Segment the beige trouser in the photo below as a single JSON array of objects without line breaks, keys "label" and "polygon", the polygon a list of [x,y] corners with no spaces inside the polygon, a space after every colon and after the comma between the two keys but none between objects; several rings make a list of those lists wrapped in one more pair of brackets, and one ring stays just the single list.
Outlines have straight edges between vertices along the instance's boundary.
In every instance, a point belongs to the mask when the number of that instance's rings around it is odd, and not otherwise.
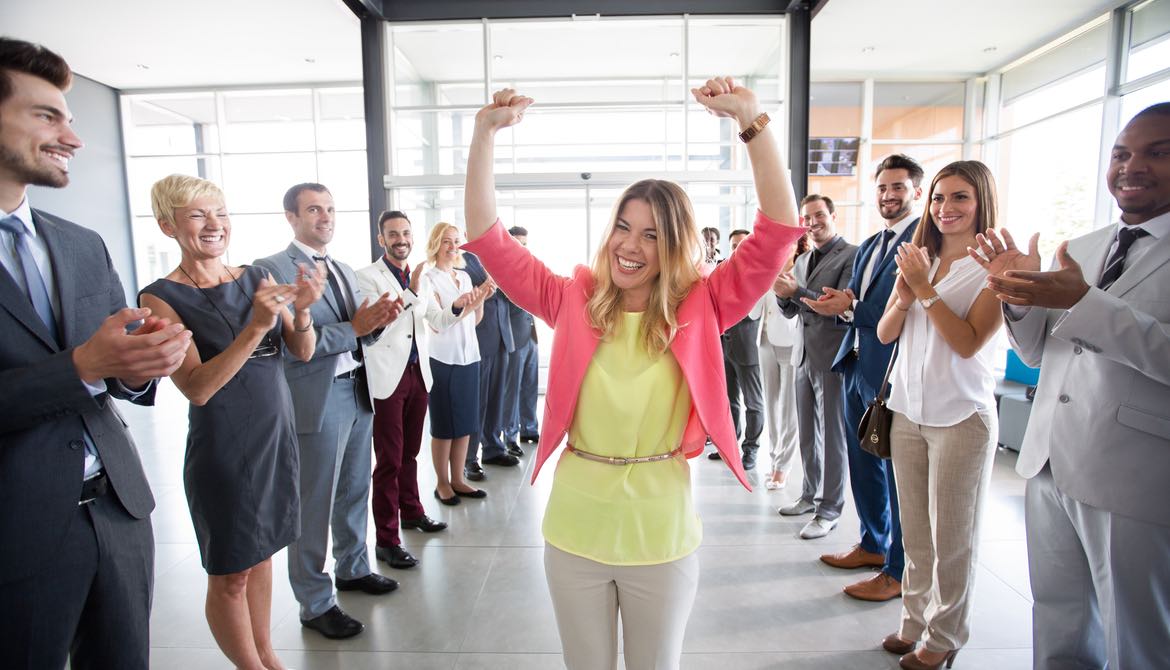
[{"label": "beige trouser", "polygon": [[764,390],[767,436],[771,461],[771,471],[788,472],[799,444],[794,380],[795,368],[790,363],[791,347],[778,347],[766,342],[759,345],[759,359]]},{"label": "beige trouser", "polygon": [[696,553],[668,563],[643,566],[618,566],[604,564],[571,554],[546,543],[544,556],[547,580],[563,648],[563,659],[568,670],[614,670],[617,666],[617,623],[620,610],[624,642],[625,667],[629,670],[673,670],[679,667],[685,629],[696,595],[700,565]]},{"label": "beige trouser", "polygon": [[987,410],[974,413],[956,425],[945,427],[932,427],[915,424],[900,413],[895,413],[891,427],[892,460],[895,470],[906,563],[902,584],[903,614],[899,636],[907,640],[921,640],[930,651],[943,651],[962,648],[968,639],[981,503],[989,483],[996,435],[996,418]]}]

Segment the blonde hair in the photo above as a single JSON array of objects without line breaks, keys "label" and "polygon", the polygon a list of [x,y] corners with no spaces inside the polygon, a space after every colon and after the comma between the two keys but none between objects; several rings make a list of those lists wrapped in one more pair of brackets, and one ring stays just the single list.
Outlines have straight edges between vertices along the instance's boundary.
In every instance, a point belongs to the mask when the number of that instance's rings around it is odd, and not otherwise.
[{"label": "blonde hair", "polygon": [[[427,261],[432,265],[437,265],[438,256],[440,251],[443,236],[449,229],[453,229],[461,236],[461,231],[453,224],[445,222],[439,222],[430,230],[426,251]],[[459,250],[455,264],[455,268],[462,268],[466,266],[466,262],[463,256],[462,250]]]},{"label": "blonde hair", "polygon": [[931,211],[931,205],[938,182],[945,177],[957,176],[973,188],[975,200],[977,205],[975,235],[997,227],[997,196],[994,176],[986,165],[976,160],[965,160],[950,163],[939,171],[932,179],[926,200],[927,205],[921,221],[915,231],[912,242],[915,246],[925,247],[930,258],[937,257],[942,245],[942,234],[938,228]]},{"label": "blonde hair", "polygon": [[614,207],[602,244],[598,249],[592,266],[595,282],[594,290],[586,306],[589,323],[606,337],[614,335],[622,322],[622,290],[612,281],[612,262],[608,247],[618,219],[627,203],[633,200],[642,200],[649,205],[657,233],[657,248],[660,265],[659,275],[652,279],[651,296],[641,322],[639,337],[645,350],[652,354],[665,353],[680,326],[677,320],[677,309],[695,283],[700,280],[699,267],[704,258],[703,249],[690,200],[678,184],[666,180],[648,179],[634,183],[625,190]]},{"label": "blonde hair", "polygon": [[215,197],[223,204],[225,200],[223,191],[213,182],[203,179],[185,175],[173,174],[156,182],[151,189],[151,204],[154,216],[157,220],[174,224],[174,211],[187,206],[194,200],[203,197]]}]

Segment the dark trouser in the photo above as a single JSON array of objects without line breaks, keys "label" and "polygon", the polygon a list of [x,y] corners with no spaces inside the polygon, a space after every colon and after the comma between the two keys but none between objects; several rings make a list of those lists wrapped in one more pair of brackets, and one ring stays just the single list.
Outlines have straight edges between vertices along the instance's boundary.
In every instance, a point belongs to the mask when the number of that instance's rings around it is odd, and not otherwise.
[{"label": "dark trouser", "polygon": [[[725,358],[725,372],[727,380],[727,388],[732,417],[737,439],[742,438],[742,449],[757,450],[764,425],[764,405],[761,373],[759,365],[742,365]],[[741,432],[740,413],[740,397],[742,393],[745,418],[743,430]]]},{"label": "dark trouser", "polygon": [[471,434],[465,463],[470,464],[476,463],[481,444],[483,459],[504,455],[506,450],[502,437],[506,417],[505,386],[509,355],[501,341],[495,352],[481,352],[480,371],[479,420],[480,432]]},{"label": "dark trouser", "polygon": [[12,669],[64,668],[67,661],[74,670],[97,670],[109,668],[146,670],[149,664],[149,625],[153,584],[154,543],[150,519],[135,519],[126,512],[113,491],[77,509],[60,547],[39,573],[17,581],[0,584],[0,665]]},{"label": "dark trouser", "polygon": [[538,350],[536,342],[530,340],[527,344],[518,347],[509,357],[505,391],[505,398],[508,403],[504,434],[506,440],[517,441],[520,435],[537,435],[539,430],[536,412],[538,389]]},{"label": "dark trouser", "polygon": [[843,379],[843,399],[850,484],[860,522],[861,547],[866,551],[887,555],[883,572],[901,582],[905,564],[894,470],[890,461],[875,457],[861,449],[857,437],[857,428],[866,409],[877,393],[865,381],[854,357],[846,358]]},{"label": "dark trouser", "polygon": [[378,546],[399,545],[399,515],[405,518],[417,518],[426,515],[418,494],[417,459],[421,444],[424,420],[426,415],[428,395],[419,362],[408,364],[396,389],[387,399],[374,399],[373,441],[376,461],[372,476],[371,503]]}]

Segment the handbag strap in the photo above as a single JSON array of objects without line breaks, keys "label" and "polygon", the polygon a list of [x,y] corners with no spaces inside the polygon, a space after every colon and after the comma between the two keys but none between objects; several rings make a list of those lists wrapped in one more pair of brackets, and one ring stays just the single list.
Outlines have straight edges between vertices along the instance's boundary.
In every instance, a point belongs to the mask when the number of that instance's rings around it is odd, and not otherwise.
[{"label": "handbag strap", "polygon": [[881,401],[885,400],[893,367],[897,356],[898,345],[900,341],[900,337],[899,340],[895,340],[894,346],[890,358],[883,380],[880,390],[878,391],[877,400]]}]

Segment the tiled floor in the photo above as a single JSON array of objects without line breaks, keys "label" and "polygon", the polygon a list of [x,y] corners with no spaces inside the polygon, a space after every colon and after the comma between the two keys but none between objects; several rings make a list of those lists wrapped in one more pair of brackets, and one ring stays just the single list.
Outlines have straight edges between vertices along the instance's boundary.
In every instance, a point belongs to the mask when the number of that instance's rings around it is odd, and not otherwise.
[{"label": "tiled floor", "polygon": [[[449,531],[431,535],[408,531],[403,542],[421,561],[416,569],[399,571],[379,563],[378,570],[399,580],[402,588],[386,597],[341,594],[341,607],[367,624],[364,634],[347,641],[331,641],[300,627],[296,603],[287,582],[284,551],[275,557],[272,636],[283,660],[291,669],[328,669],[541,670],[561,667],[559,641],[543,574],[540,523],[551,480],[551,467],[533,487],[528,485],[532,460],[526,456],[520,468],[489,468],[488,499],[445,508],[428,496],[435,482],[426,445],[420,468],[420,486],[430,515],[450,523]],[[834,570],[816,560],[821,553],[844,550],[856,542],[856,517],[850,500],[839,528],[822,540],[801,541],[796,534],[807,519],[778,517],[774,508],[793,499],[799,485],[777,492],[742,490],[722,464],[702,458],[691,461],[697,501],[704,525],[700,588],[688,628],[682,666],[689,669],[750,670],[769,668],[897,668],[897,658],[879,649],[877,641],[897,628],[901,601],[878,604],[853,601],[839,591],[866,573]],[[121,404],[138,443],[159,504],[153,517],[157,546],[155,599],[152,620],[152,667],[179,670],[230,667],[211,638],[203,613],[206,578],[200,563],[181,482],[187,404],[168,382],[152,410]],[[964,668],[1024,669],[1030,667],[1030,608],[1023,524],[1023,483],[1012,471],[1014,452],[999,452],[981,539],[971,639],[955,664]]]}]

